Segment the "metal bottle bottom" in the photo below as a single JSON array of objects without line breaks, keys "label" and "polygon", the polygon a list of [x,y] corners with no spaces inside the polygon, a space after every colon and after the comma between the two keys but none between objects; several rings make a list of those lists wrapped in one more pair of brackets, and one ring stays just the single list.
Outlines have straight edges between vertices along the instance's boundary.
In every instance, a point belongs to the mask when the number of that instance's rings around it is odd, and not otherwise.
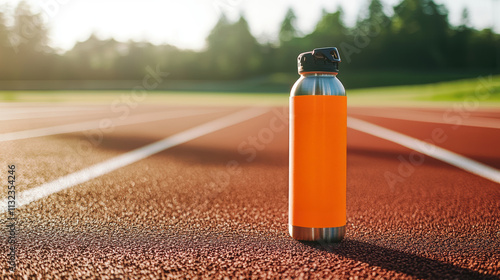
[{"label": "metal bottle bottom", "polygon": [[345,226],[328,228],[312,228],[296,226],[289,224],[289,232],[292,238],[302,241],[310,241],[333,242],[340,242],[344,238],[345,234]]}]

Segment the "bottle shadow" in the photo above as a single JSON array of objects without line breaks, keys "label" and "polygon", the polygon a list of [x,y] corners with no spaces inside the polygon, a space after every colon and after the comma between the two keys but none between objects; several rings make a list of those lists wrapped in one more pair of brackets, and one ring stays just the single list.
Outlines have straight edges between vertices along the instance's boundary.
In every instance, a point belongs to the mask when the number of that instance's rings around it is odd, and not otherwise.
[{"label": "bottle shadow", "polygon": [[301,243],[314,249],[334,254],[355,260],[370,264],[372,266],[377,266],[385,269],[402,273],[413,276],[420,279],[500,279],[496,276],[483,273],[444,262],[423,257],[417,255],[396,250],[354,240],[345,239],[340,243],[301,242]]}]

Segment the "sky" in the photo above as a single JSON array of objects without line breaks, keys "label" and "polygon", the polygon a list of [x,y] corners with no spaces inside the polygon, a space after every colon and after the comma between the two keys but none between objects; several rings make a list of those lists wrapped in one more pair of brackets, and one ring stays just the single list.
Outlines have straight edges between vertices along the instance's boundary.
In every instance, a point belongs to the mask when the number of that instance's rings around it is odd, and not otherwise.
[{"label": "sky", "polygon": [[[248,22],[252,33],[261,42],[269,41],[276,38],[280,25],[288,8],[292,6],[297,16],[297,27],[304,34],[311,32],[321,16],[322,8],[332,13],[340,5],[345,13],[345,22],[352,26],[370,0],[351,0],[347,1],[333,0],[184,0],[35,0],[26,0],[37,10],[41,12],[50,32],[50,45],[62,51],[71,49],[76,41],[84,41],[93,33],[103,39],[112,37],[120,41],[134,40],[139,41],[148,41],[158,44],[168,43],[183,48],[198,50],[205,46],[205,39],[223,12],[230,20],[237,20],[240,14],[244,15]],[[458,24],[464,7],[468,7],[471,26],[479,29],[495,26],[495,31],[500,32],[500,22],[496,19],[500,13],[500,0],[435,0],[436,3],[443,4],[449,9],[449,19],[452,24]],[[20,0],[0,0],[0,7],[11,11]],[[401,0],[383,0],[388,14],[392,14],[392,7]]]}]

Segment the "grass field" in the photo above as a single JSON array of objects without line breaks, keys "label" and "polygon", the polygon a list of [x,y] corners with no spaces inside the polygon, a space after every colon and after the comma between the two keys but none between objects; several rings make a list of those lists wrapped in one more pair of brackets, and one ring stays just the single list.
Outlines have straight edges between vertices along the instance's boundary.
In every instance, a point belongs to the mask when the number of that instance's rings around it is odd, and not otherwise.
[{"label": "grass field", "polygon": [[435,83],[423,85],[399,86],[359,89],[349,91],[350,101],[357,105],[362,105],[366,103],[371,105],[378,104],[386,104],[390,105],[397,104],[415,104],[420,106],[424,103],[443,105],[451,103],[462,102],[478,102],[482,105],[498,106],[500,103],[500,76],[490,76],[478,77],[474,79],[469,79],[447,82]]},{"label": "grass field", "polygon": [[[60,91],[0,91],[0,101],[7,102],[83,102],[87,103],[100,102],[112,102],[117,100],[121,102],[143,102],[152,103],[161,102],[176,105],[286,105],[288,101],[288,93],[246,93],[230,92],[226,93],[193,91],[150,91],[142,97],[134,97],[134,92],[125,90],[113,91],[98,90],[68,91],[58,90]],[[360,106],[367,105],[395,106],[402,105],[406,106],[439,105],[445,105],[458,102],[477,102],[482,106],[500,106],[500,75],[495,76],[487,76],[470,79],[421,85],[381,87],[347,90],[350,105]]]}]

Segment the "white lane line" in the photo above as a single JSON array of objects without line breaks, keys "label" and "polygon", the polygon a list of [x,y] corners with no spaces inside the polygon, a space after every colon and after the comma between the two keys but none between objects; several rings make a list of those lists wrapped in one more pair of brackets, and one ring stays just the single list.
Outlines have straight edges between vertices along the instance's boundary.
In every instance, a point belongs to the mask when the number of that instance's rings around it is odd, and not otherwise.
[{"label": "white lane line", "polygon": [[[500,129],[500,120],[492,118],[480,117],[463,117],[456,113],[452,113],[451,111],[449,115],[435,113],[421,112],[412,112],[408,111],[399,113],[397,112],[380,111],[376,112],[371,111],[365,112],[356,110],[351,114],[358,115],[369,116],[393,119],[405,120],[412,121],[434,123],[463,126],[486,128]],[[447,118],[450,121],[446,121]]]},{"label": "white lane line", "polygon": [[[98,177],[135,162],[167,149],[219,130],[231,126],[267,113],[269,110],[266,108],[250,108],[207,122],[161,140],[129,152],[62,177],[53,181],[31,189],[16,194],[16,208],[18,208],[40,199]],[[0,214],[8,211],[7,206],[8,201],[7,198],[0,201]]]},{"label": "white lane line", "polygon": [[[10,141],[30,138],[46,136],[90,130],[99,128],[101,124],[101,120],[107,118],[102,118],[102,119],[76,123],[42,128],[19,131],[0,134],[0,142]],[[215,112],[215,110],[203,110],[196,110],[174,111],[150,113],[126,117],[123,121],[120,118],[110,119],[114,127],[163,120],[205,114]]]},{"label": "white lane line", "polygon": [[348,127],[398,144],[447,163],[474,174],[500,184],[500,170],[494,168],[458,154],[437,146],[397,132],[368,122],[351,117],[347,117],[347,124]]}]

